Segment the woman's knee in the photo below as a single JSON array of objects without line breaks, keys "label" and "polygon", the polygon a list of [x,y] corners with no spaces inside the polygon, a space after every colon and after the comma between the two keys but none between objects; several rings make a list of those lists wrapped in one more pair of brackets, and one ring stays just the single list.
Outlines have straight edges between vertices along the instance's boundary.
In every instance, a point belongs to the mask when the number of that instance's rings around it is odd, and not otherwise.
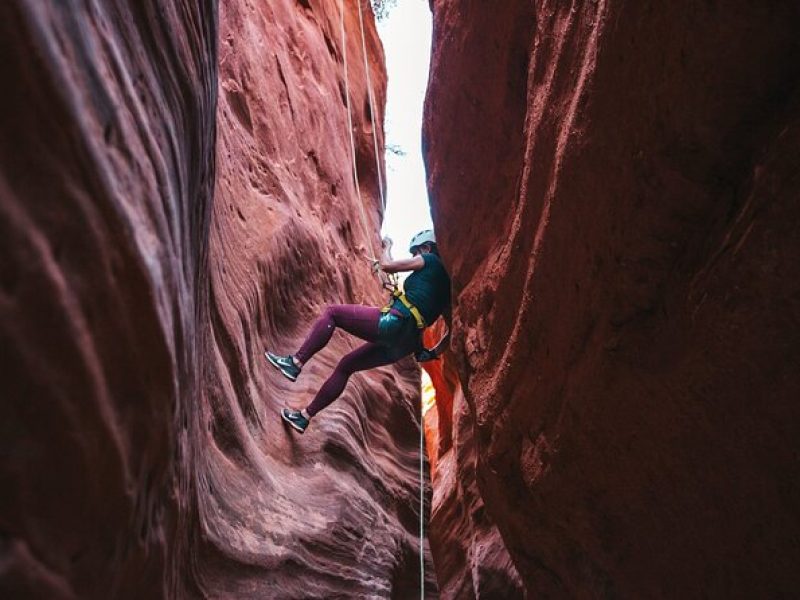
[{"label": "woman's knee", "polygon": [[385,364],[392,362],[387,348],[374,344],[363,346],[344,356],[337,365],[335,369],[339,374],[348,377],[356,372],[370,369]]},{"label": "woman's knee", "polygon": [[374,351],[365,352],[362,347],[344,356],[337,365],[335,370],[340,374],[348,377],[356,372],[369,369],[374,361],[373,355]]},{"label": "woman's knee", "polygon": [[335,372],[346,377],[348,377],[359,370],[360,370],[359,366],[360,362],[357,357],[347,355],[341,359],[335,368]]},{"label": "woman's knee", "polygon": [[332,329],[338,326],[337,319],[337,305],[328,305],[323,311],[318,320],[326,325],[328,329]]},{"label": "woman's knee", "polygon": [[336,326],[340,326],[337,320],[341,317],[341,313],[342,305],[327,305],[323,313],[323,317],[329,322]]}]

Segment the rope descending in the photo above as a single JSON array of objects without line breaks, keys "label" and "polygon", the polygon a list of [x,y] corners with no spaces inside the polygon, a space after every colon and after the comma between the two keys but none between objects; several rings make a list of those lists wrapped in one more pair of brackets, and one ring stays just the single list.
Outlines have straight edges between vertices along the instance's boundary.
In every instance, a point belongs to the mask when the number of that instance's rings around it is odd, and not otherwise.
[{"label": "rope descending", "polygon": [[[386,278],[375,266],[379,261],[373,245],[367,218],[364,208],[364,202],[360,187],[353,129],[353,121],[350,94],[347,43],[345,23],[344,0],[340,1],[340,24],[344,73],[345,95],[347,125],[350,143],[351,159],[354,183],[358,200],[359,213],[363,231],[367,241],[369,256],[367,257],[373,265],[373,270],[381,281],[382,287],[391,291],[397,288],[397,281],[391,277]],[[367,86],[367,92],[371,117],[374,121],[375,110],[374,99],[366,54],[366,46],[361,5],[359,0],[358,9],[361,38]],[[376,129],[373,121],[372,132],[374,153],[381,205],[385,210],[385,196]]]},{"label": "rope descending", "polygon": [[[377,261],[376,254],[373,247],[359,183],[349,86],[344,4],[345,0],[340,0],[340,23],[342,46],[347,120],[354,180],[362,226],[367,239],[368,249],[371,253],[370,259],[374,265]],[[370,115],[373,121],[372,126],[373,147],[378,178],[379,191],[382,209],[386,207],[384,187],[382,176],[376,127],[374,123],[375,115],[374,99],[367,56],[361,1],[357,0],[362,50],[367,87],[367,92],[370,109]],[[424,598],[425,594],[424,533],[424,408],[420,402],[420,459],[419,463],[420,519],[419,529],[420,541],[420,598]],[[396,289],[396,279],[390,278],[381,284],[388,289]]]}]

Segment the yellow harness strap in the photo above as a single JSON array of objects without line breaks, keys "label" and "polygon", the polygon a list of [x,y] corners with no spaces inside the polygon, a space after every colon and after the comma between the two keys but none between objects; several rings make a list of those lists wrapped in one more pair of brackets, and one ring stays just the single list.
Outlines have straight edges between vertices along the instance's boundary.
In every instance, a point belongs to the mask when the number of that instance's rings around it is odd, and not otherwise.
[{"label": "yellow harness strap", "polygon": [[[425,321],[419,310],[411,303],[400,289],[397,289],[392,292],[392,297],[400,300],[403,305],[410,311],[416,322],[418,329],[424,329],[426,325]],[[390,300],[390,303],[381,309],[381,313],[387,313],[391,309],[392,303]]]}]

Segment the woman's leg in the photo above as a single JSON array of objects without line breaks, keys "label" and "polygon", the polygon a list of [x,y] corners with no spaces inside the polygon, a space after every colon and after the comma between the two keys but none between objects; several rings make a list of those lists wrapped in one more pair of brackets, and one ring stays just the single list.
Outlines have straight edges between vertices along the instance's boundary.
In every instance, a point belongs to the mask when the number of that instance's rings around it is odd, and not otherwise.
[{"label": "woman's leg", "polygon": [[346,331],[368,342],[374,342],[378,340],[378,323],[381,313],[379,308],[359,305],[332,305],[327,307],[322,315],[318,318],[305,341],[294,357],[302,363],[306,362],[328,343],[336,327],[340,327]]},{"label": "woman's leg", "polygon": [[342,358],[332,374],[321,387],[313,401],[306,409],[308,417],[312,417],[331,403],[341,394],[349,378],[353,373],[393,363],[401,357],[384,345],[376,343],[367,343],[354,350]]}]

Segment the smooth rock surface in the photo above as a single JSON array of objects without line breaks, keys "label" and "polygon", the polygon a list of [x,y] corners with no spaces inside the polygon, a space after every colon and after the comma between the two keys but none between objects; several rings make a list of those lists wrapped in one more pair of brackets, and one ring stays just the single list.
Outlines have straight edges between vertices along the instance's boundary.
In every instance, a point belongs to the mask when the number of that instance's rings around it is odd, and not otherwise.
[{"label": "smooth rock surface", "polygon": [[[382,119],[385,91],[382,51],[368,8],[364,16],[368,67],[364,70],[356,4],[346,2],[347,47],[356,154],[368,232],[361,226],[347,131],[338,2],[331,0],[263,0],[248,2],[110,0],[105,2],[12,0],[0,4],[0,50],[4,91],[0,96],[0,370],[0,596],[7,598],[264,598],[413,598],[419,590],[419,373],[412,361],[354,376],[340,401],[319,415],[303,437],[286,430],[277,416],[281,405],[303,406],[354,341],[339,333],[292,386],[263,360],[263,349],[293,352],[326,302],[380,303],[384,296],[360,255],[375,245],[382,214],[372,128],[382,154]],[[428,593],[435,596],[435,581],[426,547]],[[375,89],[375,111],[368,108],[367,73]]]},{"label": "smooth rock surface", "polygon": [[[796,461],[800,427],[800,247],[797,198],[800,191],[800,35],[800,6],[796,2],[754,3],[529,2],[525,0],[491,3],[434,0],[434,46],[423,133],[437,238],[454,281],[456,334],[453,347],[476,448],[476,484],[488,515],[497,525],[529,596],[593,598],[790,597],[800,588],[800,462]],[[470,528],[449,548],[448,571],[471,568],[461,549],[470,544]],[[434,543],[435,561],[444,564]]]}]

